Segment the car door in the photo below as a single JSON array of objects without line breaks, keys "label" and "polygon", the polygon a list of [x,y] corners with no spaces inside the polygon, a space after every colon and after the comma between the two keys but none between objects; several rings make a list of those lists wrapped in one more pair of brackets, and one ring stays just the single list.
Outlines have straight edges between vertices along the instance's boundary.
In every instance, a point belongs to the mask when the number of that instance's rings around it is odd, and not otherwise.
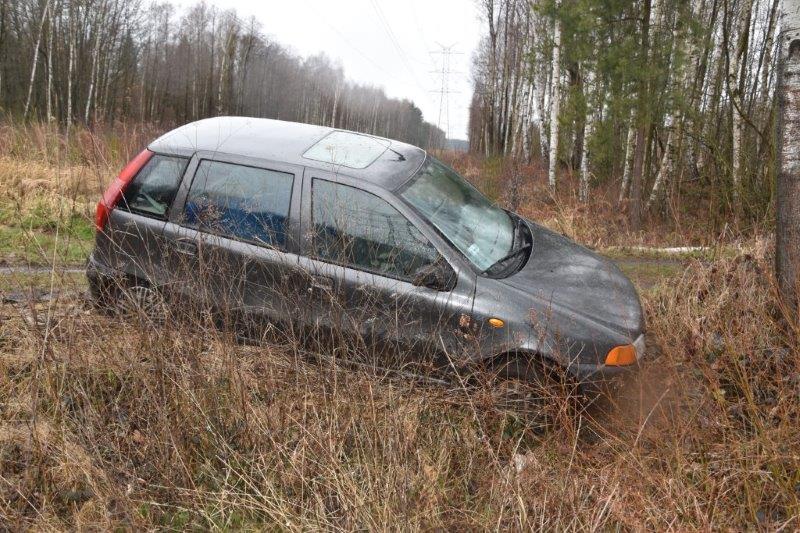
[{"label": "car door", "polygon": [[292,213],[299,209],[299,191],[302,168],[275,162],[218,154],[198,153],[187,174],[186,186],[181,189],[180,200],[181,208],[165,227],[164,234],[171,244],[171,266],[176,278],[174,285],[176,292],[222,315],[227,320],[246,321],[245,325],[260,325],[264,322],[290,318],[294,309],[291,304],[298,282],[293,278],[299,274],[296,251],[299,226]]},{"label": "car door", "polygon": [[158,286],[164,282],[166,269],[163,260],[163,229],[189,159],[171,155],[153,154],[124,190],[119,202],[111,212],[103,232],[98,237],[96,253],[102,257],[102,261],[118,271]]},{"label": "car door", "polygon": [[[303,207],[303,256],[300,261],[310,274],[308,293],[313,312],[307,315],[313,326],[331,332],[361,350],[350,350],[350,355],[366,359],[361,362],[381,367],[402,367],[409,364],[445,366],[450,358],[461,360],[468,338],[460,328],[461,317],[469,315],[474,291],[474,280],[468,273],[454,269],[433,243],[431,234],[417,227],[411,220],[407,209],[389,194],[368,184],[310,169],[304,178]],[[446,287],[430,288],[413,283],[415,272],[440,260],[452,274],[453,283]]]}]

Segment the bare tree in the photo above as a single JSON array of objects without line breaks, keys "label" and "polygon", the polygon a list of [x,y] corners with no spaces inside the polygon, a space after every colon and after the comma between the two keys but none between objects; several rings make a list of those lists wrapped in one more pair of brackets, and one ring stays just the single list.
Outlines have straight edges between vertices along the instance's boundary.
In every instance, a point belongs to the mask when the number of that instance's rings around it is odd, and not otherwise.
[{"label": "bare tree", "polygon": [[47,0],[42,10],[37,37],[33,50],[31,65],[31,70],[26,101],[24,106],[23,117],[27,117],[31,102],[38,63],[39,52],[45,20],[46,20],[50,3],[50,0]]}]

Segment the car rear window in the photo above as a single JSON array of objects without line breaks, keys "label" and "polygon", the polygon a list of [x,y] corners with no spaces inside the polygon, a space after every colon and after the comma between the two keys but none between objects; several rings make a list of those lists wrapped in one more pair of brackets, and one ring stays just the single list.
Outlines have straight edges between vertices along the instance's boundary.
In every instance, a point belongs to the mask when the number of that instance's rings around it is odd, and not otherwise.
[{"label": "car rear window", "polygon": [[334,165],[357,169],[366,168],[388,149],[390,142],[386,140],[344,131],[334,131],[316,143],[303,154],[304,158]]},{"label": "car rear window", "polygon": [[123,200],[118,207],[147,216],[159,218],[164,218],[174,198],[181,179],[189,159],[181,157],[154,154],[123,192]]},{"label": "car rear window", "polygon": [[282,247],[286,240],[286,226],[289,213],[294,176],[289,173],[222,162],[204,160],[200,162],[189,191],[185,207],[185,222],[204,231],[260,244]]}]

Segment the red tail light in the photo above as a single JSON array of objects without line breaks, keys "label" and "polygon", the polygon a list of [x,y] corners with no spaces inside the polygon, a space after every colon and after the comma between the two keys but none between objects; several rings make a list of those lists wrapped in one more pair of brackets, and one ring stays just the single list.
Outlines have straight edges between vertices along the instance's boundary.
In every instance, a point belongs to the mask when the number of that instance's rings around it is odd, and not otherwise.
[{"label": "red tail light", "polygon": [[146,149],[141,152],[124,167],[118,176],[110,185],[97,205],[95,219],[95,224],[97,231],[103,231],[107,222],[111,212],[118,203],[125,188],[152,156],[154,153]]}]

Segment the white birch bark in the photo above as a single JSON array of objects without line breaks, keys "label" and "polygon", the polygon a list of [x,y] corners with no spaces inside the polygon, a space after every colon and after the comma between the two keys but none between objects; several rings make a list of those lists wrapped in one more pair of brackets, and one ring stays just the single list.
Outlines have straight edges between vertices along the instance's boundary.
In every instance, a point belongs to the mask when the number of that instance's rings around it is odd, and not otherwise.
[{"label": "white birch bark", "polygon": [[580,180],[579,197],[581,201],[585,202],[588,200],[590,172],[589,168],[590,158],[590,153],[589,144],[593,134],[596,112],[594,99],[595,91],[594,72],[593,65],[587,64],[585,69],[586,73],[585,78],[585,90],[587,111],[583,134],[582,145],[582,151],[580,165]]},{"label": "white birch bark", "polygon": [[[561,26],[560,21],[557,16],[554,21],[553,48],[552,69],[552,81],[550,111],[550,134],[548,182],[551,189],[555,190],[556,184],[556,176],[558,149],[559,127],[560,83],[560,59],[561,37]],[[556,8],[560,4],[556,1]]]},{"label": "white birch bark", "polygon": [[24,107],[23,118],[27,117],[31,102],[38,61],[38,51],[41,44],[44,23],[47,17],[50,3],[50,0],[47,0],[43,10],[39,25],[37,39],[33,50],[33,54],[31,66],[31,71],[28,88],[26,102]]},{"label": "white birch bark", "polygon": [[74,28],[73,23],[72,8],[70,8],[69,21],[69,26],[68,63],[67,86],[67,101],[66,118],[67,132],[72,124],[72,81],[74,65]]},{"label": "white birch bark", "polygon": [[737,34],[739,41],[733,54],[729,59],[729,65],[727,79],[727,86],[732,105],[732,164],[733,198],[738,199],[741,184],[742,162],[741,148],[743,141],[745,123],[742,115],[745,111],[743,96],[743,79],[747,74],[744,68],[747,57],[747,46],[751,13],[751,0],[746,0],[741,4]]},{"label": "white birch bark", "polygon": [[620,190],[619,201],[621,203],[627,198],[630,185],[633,165],[635,152],[636,126],[636,115],[635,106],[631,109],[625,148],[625,156],[623,172],[623,177]]},{"label": "white birch bark", "polygon": [[[53,65],[53,18],[51,13],[49,20],[47,65],[46,108],[46,119],[49,123],[53,121],[52,106]],[[59,9],[57,5],[55,9]]]},{"label": "white birch bark", "polygon": [[522,120],[522,150],[525,163],[529,163],[531,159],[531,141],[530,137],[531,121],[531,115],[534,97],[532,84],[530,82],[526,84],[526,100],[524,103],[524,114]]},{"label": "white birch bark", "polygon": [[532,103],[533,107],[532,111],[536,126],[539,133],[539,154],[541,158],[545,157],[547,153],[545,129],[543,114],[542,102],[544,97],[544,89],[537,84],[534,84],[532,91]]},{"label": "white birch bark", "polygon": [[776,256],[776,271],[781,293],[784,299],[794,309],[796,321],[800,315],[798,307],[800,286],[800,0],[782,0],[782,29],[780,37],[778,87],[779,105],[777,138],[779,161],[777,185]]},{"label": "white birch bark", "polygon": [[[539,90],[537,105],[538,110],[537,117],[539,123],[541,158],[547,158],[549,154],[549,141],[548,137],[549,125],[549,116],[546,111],[550,96],[551,83],[550,78],[551,69],[547,68],[544,53],[543,46],[539,45],[536,52],[539,80],[538,86]],[[539,19],[540,36],[544,34],[544,29],[545,24]]]},{"label": "white birch bark", "polygon": [[100,22],[95,29],[96,35],[92,55],[92,60],[91,69],[87,99],[84,116],[84,123],[88,125],[96,82],[97,70],[97,63],[99,54],[101,29],[103,26],[105,15],[104,14],[100,16]]}]

